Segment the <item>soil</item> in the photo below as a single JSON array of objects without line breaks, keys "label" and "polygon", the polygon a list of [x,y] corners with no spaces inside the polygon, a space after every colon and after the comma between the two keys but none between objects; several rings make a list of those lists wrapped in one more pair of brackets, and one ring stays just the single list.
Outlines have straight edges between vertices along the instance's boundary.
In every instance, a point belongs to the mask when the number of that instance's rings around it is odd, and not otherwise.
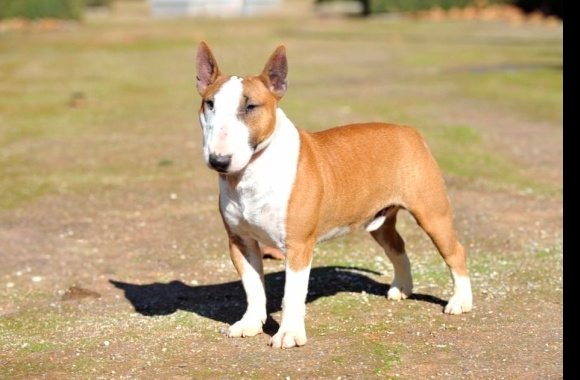
[{"label": "soil", "polygon": [[[317,255],[333,257],[331,252],[356,250],[348,259],[353,265],[314,265],[308,299],[307,331],[310,339],[305,347],[277,351],[266,346],[278,326],[283,280],[282,261],[265,259],[270,315],[263,334],[254,338],[228,339],[220,332],[242,314],[245,298],[233,267],[228,261],[225,236],[216,207],[216,180],[197,158],[191,166],[196,180],[167,184],[161,179],[149,182],[146,189],[131,185],[92,194],[53,194],[36,199],[30,204],[0,213],[0,279],[2,286],[0,301],[0,334],[6,343],[0,356],[1,378],[309,378],[356,379],[380,377],[414,379],[555,379],[563,377],[563,197],[539,195],[472,185],[446,177],[461,239],[468,248],[473,263],[475,307],[473,312],[459,316],[446,316],[440,312],[449,294],[448,274],[439,282],[418,284],[414,298],[390,304],[384,297],[390,280],[388,265],[383,266],[377,247],[363,233],[317,248]],[[522,121],[483,111],[467,101],[453,115],[453,122],[468,120],[504,152],[528,168],[528,175],[563,186],[563,128],[546,122]],[[428,252],[410,258],[417,261],[415,270],[445,270],[430,244],[412,225],[412,221],[401,218],[409,250]],[[6,339],[20,319],[22,335]],[[184,136],[173,136],[176,147]],[[360,250],[371,250],[375,254],[363,255]],[[33,342],[43,345],[30,349]]]}]

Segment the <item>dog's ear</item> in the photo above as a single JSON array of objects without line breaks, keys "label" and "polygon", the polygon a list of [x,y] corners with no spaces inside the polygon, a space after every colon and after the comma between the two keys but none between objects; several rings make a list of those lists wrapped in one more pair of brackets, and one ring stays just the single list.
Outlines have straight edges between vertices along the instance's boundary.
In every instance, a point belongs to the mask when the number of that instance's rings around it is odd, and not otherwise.
[{"label": "dog's ear", "polygon": [[201,41],[198,48],[197,57],[197,88],[199,93],[203,95],[209,85],[215,82],[215,81],[220,74],[216,59],[214,57],[209,47],[205,41]]},{"label": "dog's ear", "polygon": [[281,45],[282,46],[278,46],[267,62],[260,76],[261,76],[272,93],[278,97],[278,99],[283,97],[287,88],[287,80],[288,66],[285,47]]}]

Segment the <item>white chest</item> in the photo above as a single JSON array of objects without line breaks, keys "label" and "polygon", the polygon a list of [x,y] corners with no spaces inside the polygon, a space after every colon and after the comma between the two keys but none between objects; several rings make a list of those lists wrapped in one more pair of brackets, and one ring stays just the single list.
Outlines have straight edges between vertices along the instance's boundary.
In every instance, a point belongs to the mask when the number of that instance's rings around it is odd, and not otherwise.
[{"label": "white chest", "polygon": [[267,245],[280,248],[284,247],[286,235],[286,224],[288,203],[296,175],[300,144],[298,132],[282,111],[278,110],[278,126],[272,141],[259,157],[247,166],[235,187],[231,186],[227,179],[220,177],[220,207],[225,222],[234,234],[257,240]]}]

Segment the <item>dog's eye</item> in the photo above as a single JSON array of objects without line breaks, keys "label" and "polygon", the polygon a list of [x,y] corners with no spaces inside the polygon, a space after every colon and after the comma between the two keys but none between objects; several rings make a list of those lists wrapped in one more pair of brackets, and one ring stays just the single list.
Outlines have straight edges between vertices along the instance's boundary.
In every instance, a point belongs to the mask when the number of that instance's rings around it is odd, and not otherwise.
[{"label": "dog's eye", "polygon": [[246,114],[250,113],[251,112],[257,108],[258,106],[259,105],[247,104],[245,110]]},{"label": "dog's eye", "polygon": [[212,110],[213,110],[214,106],[214,101],[210,99],[206,100],[205,101],[205,105],[207,109]]}]

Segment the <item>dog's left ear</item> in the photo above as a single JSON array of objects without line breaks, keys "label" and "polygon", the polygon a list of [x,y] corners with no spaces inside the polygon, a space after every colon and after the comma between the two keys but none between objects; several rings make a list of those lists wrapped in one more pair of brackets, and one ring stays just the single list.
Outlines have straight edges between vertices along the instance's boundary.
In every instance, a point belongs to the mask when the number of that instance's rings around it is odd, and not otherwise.
[{"label": "dog's left ear", "polygon": [[209,47],[205,41],[201,41],[197,54],[197,88],[199,93],[203,95],[205,92],[208,86],[215,82],[215,81],[220,74],[216,59],[214,57]]},{"label": "dog's left ear", "polygon": [[260,76],[261,76],[272,93],[278,97],[278,99],[283,97],[287,88],[287,80],[288,66],[285,47],[281,45],[282,46],[278,46],[267,62]]}]

